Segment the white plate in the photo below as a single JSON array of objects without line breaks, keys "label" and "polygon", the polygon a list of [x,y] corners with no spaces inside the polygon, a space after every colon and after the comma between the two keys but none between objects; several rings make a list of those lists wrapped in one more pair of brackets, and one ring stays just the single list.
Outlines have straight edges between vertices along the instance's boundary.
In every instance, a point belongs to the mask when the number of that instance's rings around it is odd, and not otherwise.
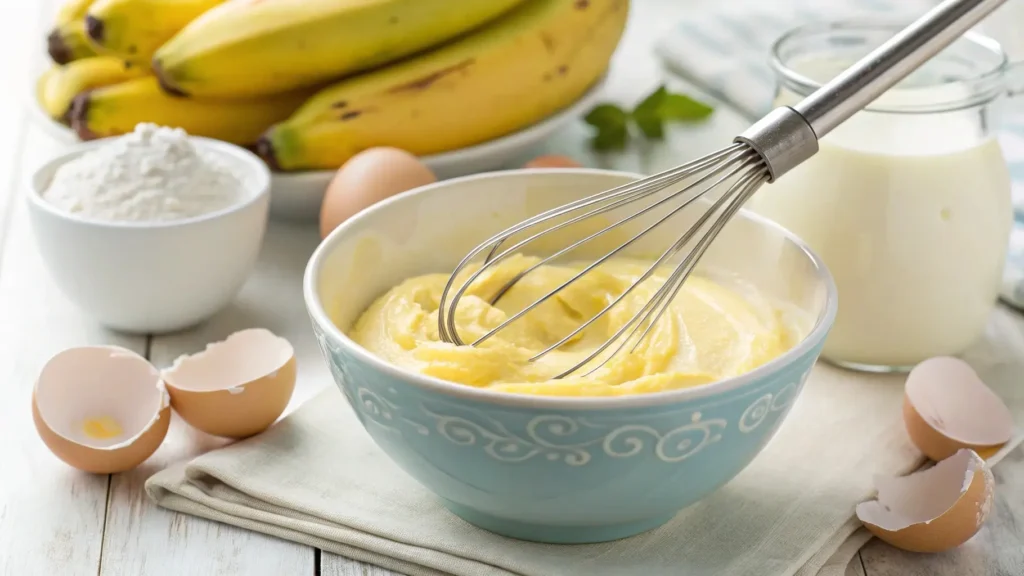
[{"label": "white plate", "polygon": [[[606,82],[606,77],[602,77],[573,104],[537,123],[519,131],[481,144],[449,152],[427,156],[422,159],[440,179],[444,179],[513,166],[528,159],[530,149],[542,142],[560,128],[583,115],[598,102]],[[333,174],[333,170],[311,171],[273,174],[271,192],[271,213],[274,218],[305,221],[317,220],[324,191]],[[27,100],[30,115],[47,134],[63,144],[74,144],[79,142],[77,135],[68,127],[50,118],[40,106],[33,93]]]}]

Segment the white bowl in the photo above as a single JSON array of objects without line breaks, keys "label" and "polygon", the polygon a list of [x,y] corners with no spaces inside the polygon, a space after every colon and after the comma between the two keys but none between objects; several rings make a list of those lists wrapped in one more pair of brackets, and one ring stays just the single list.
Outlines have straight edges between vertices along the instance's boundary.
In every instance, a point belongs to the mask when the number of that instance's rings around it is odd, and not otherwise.
[{"label": "white bowl", "polygon": [[234,298],[255,265],[267,223],[271,172],[257,156],[235,145],[193,136],[195,144],[219,155],[225,161],[235,165],[246,181],[244,198],[229,208],[191,218],[162,222],[112,222],[92,220],[62,211],[45,201],[41,196],[58,167],[107,141],[99,140],[79,145],[39,167],[29,178],[27,199],[33,230],[45,264],[60,290],[84,311],[109,328],[134,333],[162,333],[186,328],[209,318]]},{"label": "white bowl", "polygon": [[[444,153],[426,156],[422,159],[440,179],[444,179],[509,167],[511,163],[526,160],[531,148],[537,145],[571,121],[580,117],[598,101],[608,77],[602,77],[574,103],[539,122],[514,133],[480,144]],[[330,170],[295,172],[276,172],[272,174],[271,213],[275,218],[303,221],[317,221],[324,191],[335,172]],[[77,135],[68,127],[50,118],[42,109],[35,97],[30,97],[28,106],[31,116],[47,134],[65,145],[79,142]]]}]

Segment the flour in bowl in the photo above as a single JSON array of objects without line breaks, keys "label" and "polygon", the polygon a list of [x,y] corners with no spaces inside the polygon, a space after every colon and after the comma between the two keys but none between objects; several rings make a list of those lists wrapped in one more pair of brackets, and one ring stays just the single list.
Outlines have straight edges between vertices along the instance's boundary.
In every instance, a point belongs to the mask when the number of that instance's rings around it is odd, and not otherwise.
[{"label": "flour in bowl", "polygon": [[226,208],[240,201],[244,192],[243,177],[214,153],[194,145],[184,130],[141,123],[134,131],[87,152],[60,167],[42,196],[48,203],[67,212],[98,220],[139,222],[173,220],[193,217]]}]

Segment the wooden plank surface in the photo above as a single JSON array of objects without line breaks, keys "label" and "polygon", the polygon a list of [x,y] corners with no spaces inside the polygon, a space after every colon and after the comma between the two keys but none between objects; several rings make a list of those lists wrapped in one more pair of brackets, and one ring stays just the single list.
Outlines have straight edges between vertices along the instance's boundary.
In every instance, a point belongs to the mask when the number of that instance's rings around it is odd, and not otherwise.
[{"label": "wooden plank surface", "polygon": [[396,573],[376,566],[369,565],[342,557],[328,552],[322,552],[321,565],[319,576],[400,576]]},{"label": "wooden plank surface", "polygon": [[[109,478],[77,472],[53,457],[37,436],[29,412],[32,385],[39,371],[48,358],[66,347],[97,343],[114,343],[143,353],[145,338],[120,336],[106,331],[84,316],[54,288],[39,258],[20,193],[11,197],[13,214],[5,230],[0,275],[0,380],[4,393],[0,408],[0,458],[5,472],[0,476],[0,565],[4,574],[19,576],[40,574],[95,575],[98,570],[105,518]],[[30,132],[18,163],[31,167],[51,150],[37,132]]]},{"label": "wooden plank surface", "polygon": [[109,478],[76,472],[52,456],[37,436],[29,412],[31,390],[36,374],[49,357],[67,346],[94,343],[115,343],[142,352],[145,340],[107,333],[85,317],[53,287],[38,255],[22,200],[22,185],[30,169],[58,149],[42,134],[31,130],[25,109],[36,71],[42,63],[43,29],[52,18],[53,2],[17,2],[5,4],[5,31],[0,37],[0,76],[5,80],[0,96],[0,205],[0,381],[4,394],[0,407],[0,458],[5,472],[0,476],[0,573],[13,576],[40,574],[95,575],[99,569]]},{"label": "wooden plank surface", "polygon": [[[171,463],[187,459],[228,443],[192,428],[175,415],[166,440],[155,455],[136,470],[114,476],[111,488],[101,574],[113,576],[123,574],[167,575],[190,574],[243,574],[249,576],[275,576],[285,574],[314,574],[315,555],[313,548],[234,527],[160,509],[148,499],[144,491],[145,479]],[[256,270],[234,302],[212,320],[192,330],[151,338],[149,359],[158,367],[168,367],[178,356],[202,351],[208,343],[220,340],[243,328],[264,327],[288,339],[296,348],[299,373],[296,392],[291,403],[292,409],[331,381],[317,350],[303,305],[301,287],[303,266],[319,240],[315,228],[273,224],[270,229]]]},{"label": "wooden plank surface", "polygon": [[846,570],[845,576],[867,576],[862,562],[858,555],[851,561]]}]

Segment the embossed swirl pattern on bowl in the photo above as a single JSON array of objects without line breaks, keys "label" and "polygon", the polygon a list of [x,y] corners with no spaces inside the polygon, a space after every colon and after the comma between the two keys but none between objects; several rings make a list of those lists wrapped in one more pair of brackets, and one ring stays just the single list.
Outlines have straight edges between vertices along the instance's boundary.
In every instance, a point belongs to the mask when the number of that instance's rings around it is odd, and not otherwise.
[{"label": "embossed swirl pattern on bowl", "polygon": [[[405,406],[396,388],[377,389],[370,383],[356,383],[345,376],[343,353],[330,345],[325,334],[313,325],[322,352],[341,391],[365,424],[368,418],[380,429],[399,434],[435,435],[455,445],[476,447],[489,457],[507,463],[523,462],[535,458],[561,462],[570,466],[583,466],[591,461],[596,452],[614,458],[647,457],[651,455],[665,463],[682,462],[722,439],[724,434],[752,434],[767,421],[784,414],[791,406],[808,374],[804,374],[778,388],[770,383],[732,399],[700,402],[682,409],[684,424],[660,429],[647,423],[621,423],[621,418],[604,419],[600,416],[573,416],[566,414],[545,414],[529,418],[521,433],[510,431],[500,419],[490,416],[483,409],[463,409],[469,416],[444,413],[445,407],[423,403],[413,406]],[[704,411],[750,398],[754,397],[733,422],[721,417],[708,418]]]},{"label": "embossed swirl pattern on bowl", "polygon": [[[437,494],[459,515],[488,529],[516,537],[570,542],[613,539],[635,532],[636,523],[651,518],[655,526],[722,485],[744,468],[772,437],[797,398],[817,355],[817,349],[771,378],[725,394],[653,408],[626,410],[547,410],[506,407],[432,393],[382,374],[349,353],[313,322],[317,340],[337,385],[370,435],[402,467]],[[609,513],[607,502],[633,502],[617,512]]]}]

